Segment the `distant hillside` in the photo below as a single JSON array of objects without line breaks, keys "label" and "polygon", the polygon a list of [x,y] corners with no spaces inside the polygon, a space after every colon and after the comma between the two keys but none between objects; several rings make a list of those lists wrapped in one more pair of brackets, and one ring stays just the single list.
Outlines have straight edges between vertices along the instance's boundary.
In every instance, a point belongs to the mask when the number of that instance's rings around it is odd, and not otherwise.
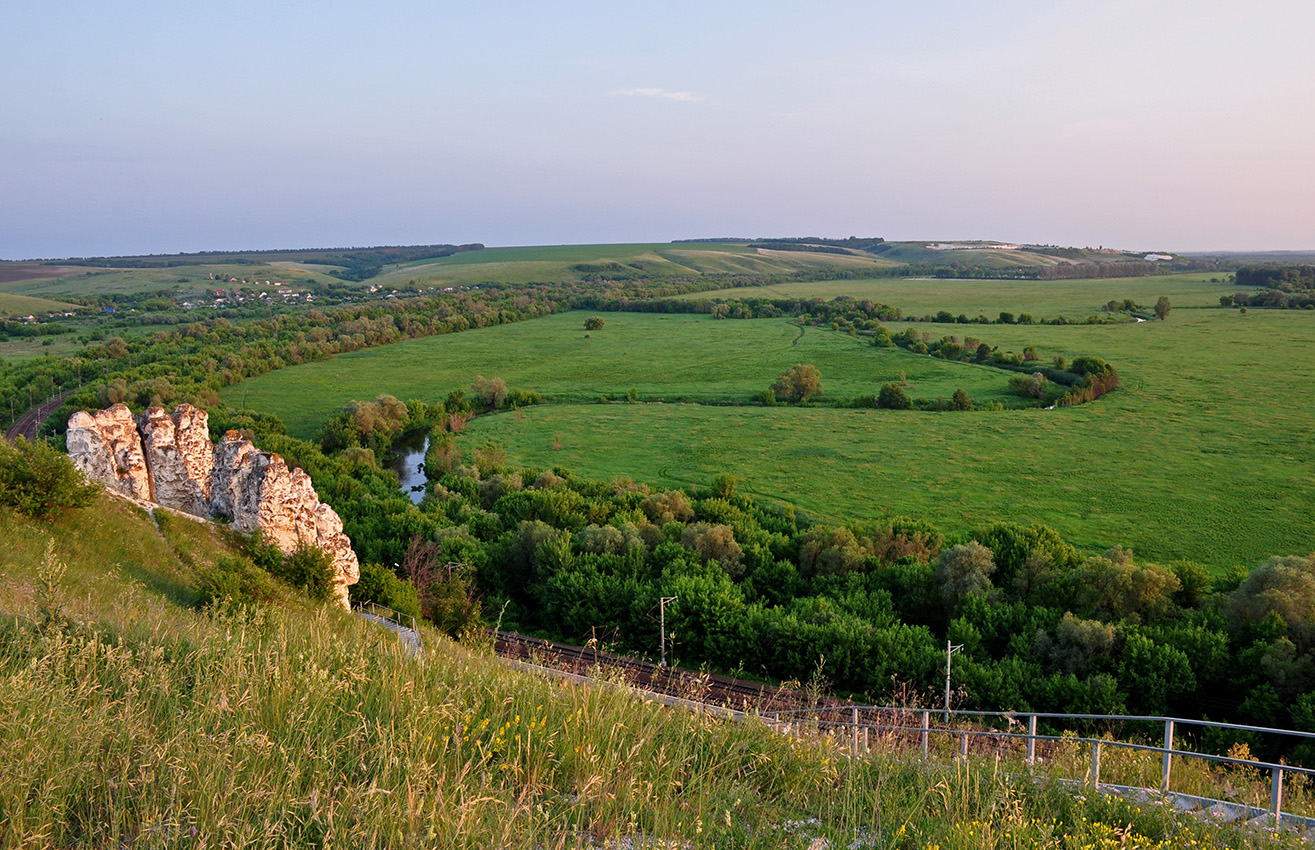
[{"label": "distant hillside", "polygon": [[1218,263],[1223,268],[1232,269],[1245,264],[1308,264],[1315,263],[1315,250],[1284,250],[1280,251],[1230,252],[1185,252],[1182,256],[1193,259]]}]

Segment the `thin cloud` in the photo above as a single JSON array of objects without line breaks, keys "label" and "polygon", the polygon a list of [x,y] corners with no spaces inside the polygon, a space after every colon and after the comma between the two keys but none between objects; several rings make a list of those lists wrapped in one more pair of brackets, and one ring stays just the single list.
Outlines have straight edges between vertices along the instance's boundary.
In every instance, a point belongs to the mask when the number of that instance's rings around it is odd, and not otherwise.
[{"label": "thin cloud", "polygon": [[706,97],[697,93],[686,91],[671,91],[660,88],[633,88],[635,89],[618,90],[611,93],[615,95],[626,96],[651,97],[683,102],[704,102]]}]

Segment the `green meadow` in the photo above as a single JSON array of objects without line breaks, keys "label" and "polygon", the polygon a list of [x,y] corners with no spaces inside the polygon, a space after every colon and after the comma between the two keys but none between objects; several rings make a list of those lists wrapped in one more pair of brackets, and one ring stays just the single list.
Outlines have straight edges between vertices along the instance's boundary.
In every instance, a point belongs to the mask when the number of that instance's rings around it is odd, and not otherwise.
[{"label": "green meadow", "polygon": [[[650,243],[634,244],[488,248],[435,259],[422,260],[393,267],[370,282],[386,285],[413,281],[432,284],[470,285],[491,281],[513,283],[579,280],[591,274],[641,274],[647,277],[683,277],[707,274],[788,274],[829,269],[871,270],[901,265],[875,256],[764,250],[733,243]],[[617,264],[605,270],[600,267],[605,264]],[[595,268],[575,268],[581,264]]]},{"label": "green meadow", "polygon": [[797,363],[812,363],[822,371],[826,396],[846,398],[878,392],[882,384],[906,378],[915,394],[949,397],[960,386],[977,400],[1010,402],[1007,373],[984,366],[944,362],[895,349],[874,349],[866,339],[798,325],[779,319],[720,321],[698,315],[607,313],[602,331],[585,332],[582,311],[463,333],[417,339],[269,373],[226,389],[223,396],[228,405],[279,413],[294,436],[311,438],[348,400],[372,398],[383,391],[404,399],[437,400],[451,389],[468,387],[477,375],[503,378],[511,388],[539,391],[553,402],[585,402],[622,397],[633,387],[644,402],[750,403],[784,370]]},{"label": "green meadow", "polygon": [[0,292],[0,318],[33,314],[43,314],[54,312],[74,311],[80,308],[75,305],[44,298]]},{"label": "green meadow", "polygon": [[[301,268],[286,264],[231,264],[189,265],[167,268],[147,268],[99,269],[61,268],[59,276],[26,279],[0,283],[0,311],[4,310],[4,300],[12,296],[24,296],[45,299],[57,299],[62,296],[94,297],[100,295],[149,293],[176,287],[180,294],[187,295],[209,288],[222,287],[224,283],[210,280],[208,276],[213,273],[219,278],[236,277],[240,279],[281,281],[291,284],[304,283],[307,278],[319,273],[323,278],[331,267],[323,267],[323,271],[317,272],[316,267],[308,265]],[[40,309],[51,310],[68,308],[50,307]]]},{"label": "green meadow", "polygon": [[1086,280],[959,280],[904,278],[884,278],[797,282],[761,287],[748,287],[691,293],[675,297],[684,300],[738,300],[746,298],[798,299],[848,297],[858,300],[867,299],[900,307],[909,315],[933,314],[942,309],[976,318],[980,313],[994,319],[1001,311],[1030,312],[1039,319],[1064,316],[1071,320],[1083,320],[1092,315],[1101,315],[1101,307],[1109,301],[1130,298],[1150,309],[1160,295],[1169,297],[1175,309],[1192,306],[1218,306],[1220,295],[1232,293],[1236,288],[1210,279],[1224,277],[1218,273],[1193,273],[1145,277]]},{"label": "green meadow", "polygon": [[[1175,308],[1166,322],[1086,326],[916,326],[935,335],[970,332],[1007,351],[1037,345],[1042,356],[1096,354],[1116,364],[1124,384],[1117,392],[1079,408],[932,413],[708,404],[732,399],[746,402],[793,362],[818,366],[828,396],[868,394],[903,373],[914,397],[946,397],[961,385],[977,401],[1006,397],[1007,372],[868,347],[863,339],[777,320],[713,320],[696,315],[606,314],[606,327],[586,337],[580,312],[453,335],[416,340],[270,373],[225,390],[228,404],[278,413],[295,436],[310,437],[347,401],[388,393],[433,401],[480,374],[543,393],[555,403],[476,419],[460,440],[467,453],[489,439],[503,444],[517,463],[563,466],[592,477],[626,476],[658,486],[705,485],[716,473],[733,472],[754,495],[794,504],[814,518],[838,521],[875,519],[892,514],[920,516],[956,532],[996,519],[1046,523],[1089,552],[1123,543],[1151,560],[1195,559],[1217,568],[1253,564],[1270,555],[1315,550],[1315,416],[1308,402],[1315,382],[1315,322],[1304,312]],[[1127,282],[1100,281],[1098,288],[1146,300]],[[633,386],[641,404],[616,403]]]}]

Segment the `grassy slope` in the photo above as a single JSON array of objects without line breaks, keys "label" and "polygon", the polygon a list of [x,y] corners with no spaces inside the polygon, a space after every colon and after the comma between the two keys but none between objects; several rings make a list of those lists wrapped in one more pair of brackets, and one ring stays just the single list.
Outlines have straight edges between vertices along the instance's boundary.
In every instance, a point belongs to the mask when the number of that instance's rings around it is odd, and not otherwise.
[{"label": "grassy slope", "polygon": [[900,263],[949,265],[955,263],[990,268],[1044,267],[1058,264],[1063,261],[1058,258],[1023,250],[963,249],[951,250],[939,250],[926,247],[927,243],[896,243],[893,249],[883,252],[882,256]]},{"label": "grassy slope", "polygon": [[371,281],[384,284],[409,281],[443,285],[467,285],[490,281],[523,282],[577,280],[591,273],[571,268],[577,264],[621,263],[652,277],[687,276],[709,273],[779,274],[830,268],[863,270],[899,265],[876,257],[759,250],[731,243],[653,243],[639,244],[518,247],[493,248],[397,266]]},{"label": "grassy slope", "polygon": [[[0,843],[5,846],[286,847],[591,847],[639,835],[709,847],[808,847],[819,837],[841,847],[863,837],[873,846],[946,848],[1119,846],[1118,837],[1132,832],[1132,846],[1275,846],[1269,834],[1205,825],[1190,816],[1028,782],[1019,767],[979,762],[926,772],[883,756],[852,763],[829,744],[780,738],[759,724],[728,724],[703,715],[646,704],[619,690],[566,686],[520,673],[429,633],[424,662],[405,657],[391,634],[336,611],[295,602],[253,612],[187,610],[189,562],[222,554],[225,545],[186,520],[164,524],[165,542],[139,512],[107,498],[52,525],[34,524],[0,508],[0,535],[7,543],[0,578]],[[43,556],[48,539],[68,569],[50,598],[43,596]],[[52,602],[62,614],[46,624],[37,607]]]},{"label": "grassy slope", "polygon": [[43,298],[0,292],[0,317],[18,316],[75,310],[81,309],[75,305]]},{"label": "grassy slope", "polygon": [[[104,294],[150,292],[176,286],[182,294],[192,294],[208,288],[221,287],[225,284],[207,279],[210,272],[224,278],[269,280],[295,284],[316,276],[317,272],[284,266],[266,265],[215,264],[149,269],[68,270],[68,274],[59,277],[18,281],[0,284],[0,292],[40,297],[71,295],[87,297]],[[324,272],[318,272],[320,279],[327,276],[327,266]]]},{"label": "grassy slope", "polygon": [[1076,321],[1101,312],[1099,307],[1109,301],[1130,298],[1151,308],[1160,295],[1168,296],[1175,307],[1217,305],[1221,294],[1231,294],[1236,288],[1210,282],[1210,274],[1182,274],[1150,277],[1062,281],[1005,280],[956,280],[889,278],[788,283],[767,287],[740,288],[693,293],[676,297],[689,300],[736,300],[753,297],[776,298],[830,298],[844,296],[902,307],[906,314],[918,316],[944,310],[974,318],[982,313],[993,319],[1002,311],[1032,313],[1039,318],[1064,316]]}]

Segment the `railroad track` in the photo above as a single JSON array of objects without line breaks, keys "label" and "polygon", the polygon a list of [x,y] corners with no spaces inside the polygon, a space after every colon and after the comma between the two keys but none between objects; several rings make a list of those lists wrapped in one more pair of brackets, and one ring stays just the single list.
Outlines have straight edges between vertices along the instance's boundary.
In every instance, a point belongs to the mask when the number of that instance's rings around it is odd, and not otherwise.
[{"label": "railroad track", "polygon": [[29,410],[20,417],[6,433],[6,439],[12,442],[20,435],[30,442],[36,441],[40,425],[63,404],[66,399],[73,394],[74,390],[69,390],[52,398]]},{"label": "railroad track", "polygon": [[[711,673],[663,667],[652,662],[600,650],[595,647],[563,644],[510,632],[495,632],[495,651],[502,657],[591,678],[620,678],[633,687],[686,700],[761,715],[777,714],[778,722],[833,735],[858,725],[868,726],[875,745],[878,739],[901,750],[920,746],[923,708],[911,708],[900,712],[880,711],[848,701]],[[959,722],[955,725],[969,731],[963,738],[964,749],[978,755],[1001,754],[1021,749],[1017,742],[997,740],[981,733],[987,730],[975,724]],[[1050,743],[1038,744],[1038,752],[1050,752]],[[864,732],[863,740],[866,747],[870,736]]]},{"label": "railroad track", "polygon": [[838,700],[816,699],[803,692],[721,675],[661,666],[652,662],[599,650],[595,647],[584,647],[562,644],[509,632],[498,631],[495,636],[495,650],[501,656],[583,675],[597,670],[605,676],[619,676],[635,687],[703,703],[759,712],[790,711],[808,708],[829,709],[848,705]]}]

